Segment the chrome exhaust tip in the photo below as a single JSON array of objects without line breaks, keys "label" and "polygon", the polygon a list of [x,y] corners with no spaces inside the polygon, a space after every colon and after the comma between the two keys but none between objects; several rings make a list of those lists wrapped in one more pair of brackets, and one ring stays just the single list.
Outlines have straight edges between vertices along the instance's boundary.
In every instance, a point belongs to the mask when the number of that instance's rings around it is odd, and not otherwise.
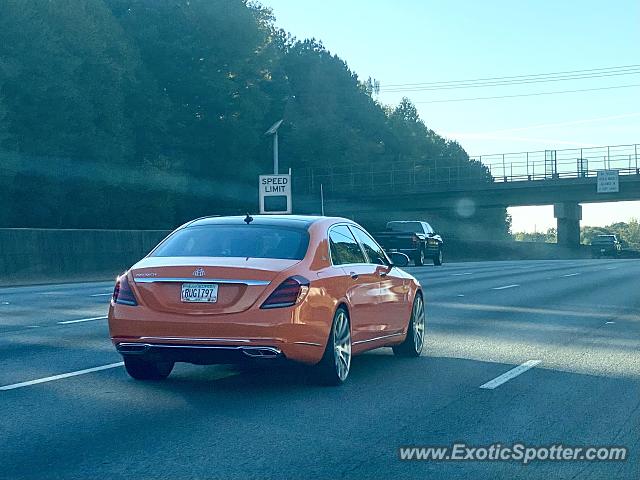
[{"label": "chrome exhaust tip", "polygon": [[281,352],[279,349],[272,347],[242,347],[241,349],[244,354],[249,357],[254,358],[266,358],[264,359],[275,358],[281,356]]}]

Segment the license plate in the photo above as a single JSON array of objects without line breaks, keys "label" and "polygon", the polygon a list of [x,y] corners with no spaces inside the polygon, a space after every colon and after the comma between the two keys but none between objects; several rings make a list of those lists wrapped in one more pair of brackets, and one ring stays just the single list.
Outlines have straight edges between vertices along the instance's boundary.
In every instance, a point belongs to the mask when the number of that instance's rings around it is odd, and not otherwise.
[{"label": "license plate", "polygon": [[181,302],[207,303],[213,303],[217,302],[218,288],[218,284],[183,283],[181,290]]},{"label": "license plate", "polygon": [[602,253],[605,253],[606,250],[603,248],[604,249],[600,249],[601,254]]}]

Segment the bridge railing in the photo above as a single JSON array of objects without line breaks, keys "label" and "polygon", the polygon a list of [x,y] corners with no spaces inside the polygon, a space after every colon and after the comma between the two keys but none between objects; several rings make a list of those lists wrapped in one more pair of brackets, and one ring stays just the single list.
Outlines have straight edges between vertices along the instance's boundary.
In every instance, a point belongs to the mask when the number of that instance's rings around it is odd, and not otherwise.
[{"label": "bridge railing", "polygon": [[621,175],[630,174],[637,174],[640,163],[639,155],[640,144],[598,147],[541,151],[486,155],[470,158],[481,162],[489,168],[495,181],[512,181],[563,178],[574,178],[596,176],[598,170],[617,169]]},{"label": "bridge railing", "polygon": [[362,193],[372,193],[383,190],[402,191],[422,191],[435,185],[468,185],[481,183],[550,180],[556,179],[596,177],[598,170],[618,169],[620,175],[640,175],[640,144],[614,146],[487,155],[470,158],[471,163],[443,166],[438,166],[439,159],[433,159],[427,164],[419,164],[403,161],[381,164],[376,163],[342,166],[314,167],[298,173],[294,178],[296,191],[318,192],[321,184],[325,192],[353,194]]}]

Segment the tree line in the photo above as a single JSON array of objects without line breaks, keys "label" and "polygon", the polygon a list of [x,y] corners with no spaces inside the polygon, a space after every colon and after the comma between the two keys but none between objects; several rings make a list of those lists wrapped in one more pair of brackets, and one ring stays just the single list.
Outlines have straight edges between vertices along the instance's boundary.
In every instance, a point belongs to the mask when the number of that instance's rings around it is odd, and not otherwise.
[{"label": "tree line", "polygon": [[[281,168],[301,172],[313,167],[339,167],[365,164],[389,169],[395,162],[411,162],[419,168],[462,166],[486,181],[488,173],[481,164],[471,161],[459,143],[443,138],[427,127],[408,98],[392,108],[376,100],[376,81],[360,79],[345,62],[314,39],[298,40],[275,26],[273,12],[255,2],[232,0],[4,0],[0,7],[0,227],[100,228],[169,228],[196,216],[257,210],[257,175],[271,171],[271,145],[264,132],[275,120],[282,119],[280,150]],[[504,208],[487,213],[478,221],[506,226]]]},{"label": "tree line", "polygon": [[[633,218],[628,222],[618,222],[602,227],[585,226],[581,227],[580,239],[582,244],[590,245],[593,239],[598,235],[608,235],[615,234],[623,245],[623,247],[640,250],[640,224],[637,219]],[[512,235],[515,241],[530,241],[539,242],[556,243],[557,239],[557,233],[555,228],[550,228],[545,232],[517,232]]]},{"label": "tree line", "polygon": [[630,248],[640,251],[640,224],[637,218],[633,218],[628,222],[616,222],[604,227],[596,227],[586,226],[581,228],[581,243],[586,244],[591,244],[591,241],[598,235],[608,235],[615,234],[621,242],[623,247]]}]

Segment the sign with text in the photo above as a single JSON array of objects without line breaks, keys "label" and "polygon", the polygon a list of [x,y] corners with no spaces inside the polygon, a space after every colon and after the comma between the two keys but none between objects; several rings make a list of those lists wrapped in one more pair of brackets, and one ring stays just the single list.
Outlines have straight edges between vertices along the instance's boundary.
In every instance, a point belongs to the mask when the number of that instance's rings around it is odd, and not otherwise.
[{"label": "sign with text", "polygon": [[291,176],[287,174],[280,175],[259,175],[259,205],[261,214],[290,214],[292,210],[291,185]]},{"label": "sign with text", "polygon": [[615,193],[619,192],[619,174],[618,170],[598,170],[597,173],[597,193]]}]

